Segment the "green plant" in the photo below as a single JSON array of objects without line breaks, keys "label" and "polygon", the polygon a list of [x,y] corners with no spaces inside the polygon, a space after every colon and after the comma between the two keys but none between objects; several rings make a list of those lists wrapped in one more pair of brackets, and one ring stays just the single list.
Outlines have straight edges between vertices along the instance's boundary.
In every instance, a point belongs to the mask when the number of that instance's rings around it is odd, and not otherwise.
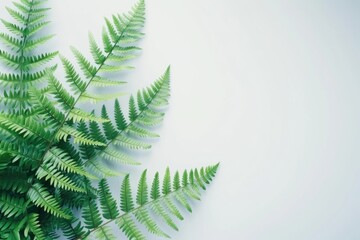
[{"label": "green plant", "polygon": [[122,181],[119,203],[112,195],[106,177],[118,176],[119,172],[112,170],[107,166],[107,160],[125,164],[139,165],[125,150],[149,149],[151,145],[145,139],[159,136],[150,128],[162,122],[170,93],[170,68],[150,86],[137,92],[135,96],[129,97],[129,109],[128,120],[124,115],[119,101],[115,99],[113,120],[109,119],[107,106],[103,105],[100,116],[79,108],[79,102],[97,103],[106,100],[113,99],[123,94],[93,94],[95,88],[119,86],[125,84],[109,77],[109,72],[124,71],[133,68],[125,62],[135,57],[140,49],[135,44],[144,34],[140,32],[144,22],[145,5],[143,0],[139,1],[128,14],[114,15],[105,21],[102,37],[102,48],[98,45],[94,37],[90,34],[89,41],[92,59],[88,59],[77,49],[71,48],[77,62],[77,66],[62,55],[60,59],[66,74],[66,81],[71,90],[67,91],[65,85],[54,76],[58,65],[51,65],[58,52],[36,53],[53,35],[42,36],[40,31],[50,23],[45,20],[48,9],[43,7],[44,0],[22,0],[14,3],[14,8],[7,8],[8,13],[12,16],[13,22],[1,20],[10,33],[0,33],[1,47],[0,58],[8,72],[0,73],[1,96],[0,131],[0,239],[57,239],[59,229],[69,239],[83,239],[93,237],[100,239],[116,239],[111,230],[110,224],[114,222],[125,234],[129,239],[145,239],[136,223],[140,223],[146,227],[148,231],[162,237],[169,237],[156,223],[155,215],[172,228],[178,230],[173,217],[183,220],[178,203],[191,212],[189,198],[199,200],[201,191],[212,180],[219,165],[185,171],[181,175],[177,171],[171,179],[169,168],[166,170],[161,187],[158,172],[154,177],[149,192],[146,177],[146,170],[142,173],[138,186],[135,203],[131,191],[129,174]]}]

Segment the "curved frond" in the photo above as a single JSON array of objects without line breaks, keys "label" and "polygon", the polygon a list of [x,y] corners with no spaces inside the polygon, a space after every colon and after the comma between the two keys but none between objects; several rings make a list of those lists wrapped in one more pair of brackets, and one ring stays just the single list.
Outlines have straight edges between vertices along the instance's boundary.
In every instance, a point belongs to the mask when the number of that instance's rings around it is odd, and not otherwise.
[{"label": "curved frond", "polygon": [[[199,188],[203,184],[209,184],[215,175],[219,165],[216,165],[203,168],[203,174],[201,179],[194,178],[193,182],[186,182],[186,184],[180,184],[180,174],[176,173],[174,179],[175,186],[171,186],[170,181],[170,170],[167,168],[162,185],[162,191],[160,194],[160,182],[158,173],[155,174],[150,195],[152,200],[148,201],[148,191],[146,177],[146,171],[141,175],[137,190],[136,203],[134,203],[131,188],[129,175],[126,175],[121,185],[120,198],[120,204],[121,216],[116,206],[115,199],[111,196],[106,183],[103,179],[100,185],[101,189],[99,193],[100,197],[101,207],[104,217],[111,220],[105,222],[101,219],[100,212],[96,203],[92,199],[90,208],[86,208],[87,210],[84,216],[87,227],[90,231],[90,236],[97,235],[107,227],[113,220],[129,239],[145,239],[136,223],[144,225],[149,232],[162,237],[169,238],[171,237],[162,230],[157,222],[157,218],[161,219],[173,229],[179,230],[173,218],[183,219],[182,215],[177,207],[178,203],[186,209],[191,211],[190,200],[193,199],[191,192]],[[184,171],[183,176],[187,176],[187,171]],[[193,173],[199,170],[194,168]],[[109,202],[105,201],[109,198]]]},{"label": "curved frond", "polygon": [[59,203],[55,198],[55,197],[48,192],[44,186],[39,183],[35,183],[29,190],[27,194],[30,200],[37,206],[41,208],[45,211],[55,216],[62,218],[69,219],[70,215],[66,214],[61,208]]},{"label": "curved frond", "polygon": [[104,219],[114,219],[118,217],[119,216],[119,212],[117,208],[117,204],[115,200],[112,196],[107,182],[105,179],[102,179],[99,183],[99,187],[100,203]]},{"label": "curved frond", "polygon": [[25,213],[26,209],[28,205],[28,202],[25,202],[25,199],[21,197],[15,196],[9,195],[11,194],[2,193],[0,196],[0,211],[4,216],[8,218],[11,217],[17,217],[24,213]]},{"label": "curved frond", "polygon": [[[100,40],[93,35],[89,35],[89,57],[72,46],[71,50],[75,59],[74,63],[65,57],[60,56],[65,75],[65,84],[55,76],[56,65],[51,66],[52,61],[59,53],[44,51],[39,48],[53,37],[42,30],[50,23],[46,19],[49,8],[43,6],[46,0],[16,0],[11,7],[6,8],[12,19],[0,19],[4,27],[0,35],[0,62],[6,71],[0,73],[0,195],[0,239],[19,240],[52,240],[60,237],[58,230],[62,230],[64,236],[70,239],[118,239],[110,224],[118,227],[128,239],[144,240],[146,231],[159,237],[170,238],[167,232],[162,229],[164,224],[177,231],[177,220],[184,220],[183,213],[184,209],[192,213],[192,200],[199,200],[202,193],[212,181],[218,169],[218,165],[185,171],[181,174],[177,171],[172,174],[168,167],[163,177],[157,172],[149,184],[146,169],[141,175],[136,190],[132,185],[129,174],[120,172],[113,168],[113,162],[129,165],[140,165],[131,156],[132,151],[150,149],[151,145],[150,139],[159,137],[154,127],[162,123],[170,95],[170,66],[153,84],[130,95],[128,103],[128,113],[124,112],[117,97],[124,95],[123,91],[106,94],[96,90],[100,87],[115,87],[126,83],[122,78],[114,77],[115,73],[133,69],[127,62],[137,56],[140,49],[136,42],[143,37],[142,29],[145,21],[145,0],[139,0],[127,14],[119,14],[106,18]],[[81,109],[80,102],[95,103],[116,99],[112,113],[103,105],[98,117],[93,110],[89,112]],[[121,175],[123,179],[119,187],[120,195],[114,196],[106,179],[98,179],[104,177]],[[92,180],[100,180],[96,188]],[[79,220],[78,214],[83,215]]]},{"label": "curved frond", "polygon": [[33,213],[29,215],[27,222],[27,227],[24,235],[25,235],[26,238],[28,236],[27,231],[29,230],[36,238],[37,239],[42,240],[46,240],[45,235],[42,230],[41,227],[41,225],[39,221],[39,214]]},{"label": "curved frond", "polygon": [[72,191],[81,192],[85,192],[85,190],[80,187],[77,186],[75,182],[74,182],[55,167],[44,163],[38,169],[36,173],[36,176],[38,180],[44,179],[47,181],[56,188],[59,188]]}]

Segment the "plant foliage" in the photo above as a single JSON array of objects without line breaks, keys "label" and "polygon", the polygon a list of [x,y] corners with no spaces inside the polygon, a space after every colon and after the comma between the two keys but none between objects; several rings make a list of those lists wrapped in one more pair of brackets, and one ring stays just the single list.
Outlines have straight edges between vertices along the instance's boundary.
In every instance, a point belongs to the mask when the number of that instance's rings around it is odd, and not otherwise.
[{"label": "plant foliage", "polygon": [[[140,165],[131,155],[131,151],[150,149],[151,145],[147,139],[160,137],[151,129],[163,121],[165,109],[169,102],[170,92],[170,67],[152,84],[130,96],[128,101],[129,111],[125,113],[117,97],[123,96],[123,90],[114,94],[95,94],[95,89],[114,86],[122,88],[125,82],[117,80],[113,73],[131,70],[128,60],[136,58],[140,49],[136,44],[143,36],[142,30],[145,20],[145,2],[141,0],[126,14],[117,14],[105,19],[100,44],[93,35],[89,35],[90,59],[74,47],[71,48],[75,62],[57,52],[41,52],[42,48],[54,35],[43,35],[48,24],[47,13],[49,11],[44,0],[20,0],[6,9],[11,17],[11,20],[1,19],[6,31],[0,33],[0,61],[4,70],[0,75],[0,239],[59,239],[59,229],[67,239],[117,239],[111,229],[113,223],[124,232],[128,239],[146,239],[139,225],[143,225],[147,231],[161,237],[169,238],[168,234],[160,228],[157,220],[161,219],[170,227],[178,231],[175,218],[183,220],[180,207],[192,212],[190,204],[192,199],[200,200],[201,189],[205,189],[215,175],[218,165],[211,166],[182,173],[176,172],[172,178],[169,168],[165,172],[162,184],[158,173],[153,177],[151,187],[147,181],[147,171],[142,172],[134,199],[129,174],[113,170],[110,166],[111,162],[129,165]],[[111,110],[104,104],[99,114],[94,111],[89,112],[81,108],[81,102],[100,103],[106,100],[114,100],[114,106]],[[124,174],[120,190],[120,198],[113,195],[106,178]],[[65,79],[59,80],[56,74],[58,67],[54,62],[57,55],[65,73]]]}]

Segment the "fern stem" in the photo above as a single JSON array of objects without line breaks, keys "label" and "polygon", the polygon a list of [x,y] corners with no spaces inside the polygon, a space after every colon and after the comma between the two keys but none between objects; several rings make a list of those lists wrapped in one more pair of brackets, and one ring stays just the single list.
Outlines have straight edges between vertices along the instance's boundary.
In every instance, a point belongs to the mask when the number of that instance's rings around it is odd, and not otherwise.
[{"label": "fern stem", "polygon": [[20,50],[21,50],[20,59],[20,63],[19,67],[20,71],[20,84],[19,88],[21,96],[20,101],[19,111],[21,115],[23,112],[23,107],[24,99],[23,99],[26,89],[24,89],[23,82],[24,75],[25,69],[26,64],[24,64],[24,60],[25,56],[24,50],[26,43],[27,39],[28,41],[27,29],[28,31],[30,17],[32,13],[34,0],[31,0],[30,5],[29,13],[28,13],[23,34],[22,37],[23,39]]},{"label": "fern stem", "polygon": [[[198,187],[198,185],[196,184],[190,184],[188,185],[180,188],[174,191],[169,192],[167,195],[164,195],[154,200],[148,202],[143,205],[137,207],[126,213],[125,213],[114,219],[108,220],[108,221],[89,231],[89,235],[88,236],[90,235],[99,229],[102,228],[107,225],[128,215],[130,215],[136,212],[141,209],[160,201],[166,198],[170,197],[178,192],[182,191],[186,189],[190,189],[190,187]],[[78,238],[75,240],[81,240],[86,238]]]}]

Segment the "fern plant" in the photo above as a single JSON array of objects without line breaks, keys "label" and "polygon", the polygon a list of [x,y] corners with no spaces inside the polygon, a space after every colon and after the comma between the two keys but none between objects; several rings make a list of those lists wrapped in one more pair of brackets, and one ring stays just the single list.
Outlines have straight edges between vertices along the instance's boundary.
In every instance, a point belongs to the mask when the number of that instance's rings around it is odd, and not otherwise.
[{"label": "fern plant", "polygon": [[[105,19],[105,25],[101,36],[102,44],[98,43],[93,35],[88,36],[92,59],[86,58],[79,50],[72,48],[76,64],[60,54],[59,58],[65,73],[65,81],[57,79],[56,72],[58,67],[54,62],[58,52],[42,52],[41,48],[53,35],[42,35],[42,30],[50,23],[46,19],[49,8],[44,7],[44,0],[20,0],[13,3],[13,7],[6,8],[12,20],[1,19],[5,29],[0,35],[1,45],[0,60],[6,70],[0,73],[1,96],[0,129],[0,239],[56,239],[62,235],[70,239],[118,239],[112,231],[114,223],[130,239],[146,239],[139,225],[143,225],[147,231],[161,237],[169,238],[169,234],[159,227],[160,219],[172,229],[178,230],[175,219],[183,219],[180,206],[191,212],[191,199],[199,200],[202,188],[204,191],[215,175],[219,165],[185,171],[180,174],[177,170],[172,178],[167,168],[161,182],[159,172],[152,178],[152,184],[148,186],[146,169],[142,174],[134,198],[128,172],[123,176],[119,199],[112,194],[107,181],[107,177],[118,176],[122,174],[109,168],[108,162],[136,165],[141,164],[134,160],[129,151],[152,148],[147,139],[159,136],[150,129],[162,122],[170,94],[170,67],[149,87],[140,90],[129,98],[129,112],[126,117],[117,97],[123,95],[123,91],[115,94],[95,94],[93,90],[106,87],[123,86],[124,82],[117,81],[111,73],[132,70],[127,61],[136,57],[140,49],[136,44],[143,36],[141,30],[145,21],[145,2],[141,0],[126,14],[117,14]],[[103,104],[100,115],[80,108],[80,102],[99,103],[106,100],[114,100],[113,119],[108,116],[109,109]]]}]

